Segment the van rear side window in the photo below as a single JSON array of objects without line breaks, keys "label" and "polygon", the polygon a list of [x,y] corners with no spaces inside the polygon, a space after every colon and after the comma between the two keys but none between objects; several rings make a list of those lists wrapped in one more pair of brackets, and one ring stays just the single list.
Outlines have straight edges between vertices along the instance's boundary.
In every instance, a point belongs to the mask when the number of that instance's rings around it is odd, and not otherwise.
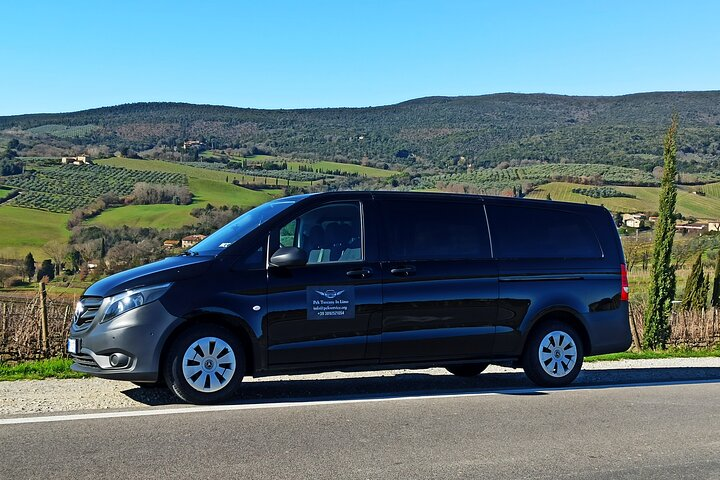
[{"label": "van rear side window", "polygon": [[495,258],[601,258],[603,254],[597,237],[590,223],[583,216],[570,212],[555,209],[511,206],[488,205],[487,209]]},{"label": "van rear side window", "polygon": [[446,202],[434,202],[419,200],[386,202],[381,207],[383,213],[385,237],[384,241],[390,261],[412,260],[486,259],[491,257],[487,227],[481,203]]}]

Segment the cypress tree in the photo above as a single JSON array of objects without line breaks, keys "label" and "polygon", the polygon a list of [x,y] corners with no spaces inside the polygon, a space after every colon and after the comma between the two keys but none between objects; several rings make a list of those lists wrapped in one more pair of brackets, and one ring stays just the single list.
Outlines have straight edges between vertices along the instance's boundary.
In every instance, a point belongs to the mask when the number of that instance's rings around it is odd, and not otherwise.
[{"label": "cypress tree", "polygon": [[664,167],[659,202],[660,206],[658,220],[656,224],[648,306],[645,314],[643,346],[650,349],[665,348],[670,334],[670,329],[668,318],[671,312],[672,304],[675,294],[675,274],[671,261],[671,256],[675,229],[675,207],[677,196],[677,191],[675,181],[677,174],[676,157],[677,153],[676,136],[678,125],[678,115],[673,115],[672,121],[664,139],[663,152]]},{"label": "cypress tree", "polygon": [[23,270],[27,277],[30,282],[35,273],[36,269],[35,260],[31,252],[29,252],[26,256],[24,260],[23,266]]},{"label": "cypress tree", "polygon": [[718,252],[713,281],[713,287],[711,303],[713,307],[720,308],[720,252]]},{"label": "cypress tree", "polygon": [[702,251],[698,256],[692,267],[690,275],[687,280],[684,294],[681,306],[683,310],[700,310],[705,307],[706,303],[708,286],[709,281],[704,274],[702,262]]}]

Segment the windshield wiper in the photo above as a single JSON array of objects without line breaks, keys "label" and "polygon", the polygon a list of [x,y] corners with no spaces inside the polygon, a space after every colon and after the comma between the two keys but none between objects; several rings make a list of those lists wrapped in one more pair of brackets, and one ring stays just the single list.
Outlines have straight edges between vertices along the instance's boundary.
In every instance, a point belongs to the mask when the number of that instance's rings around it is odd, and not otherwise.
[{"label": "windshield wiper", "polygon": [[188,251],[183,252],[179,255],[182,256],[198,256],[199,254],[200,253],[196,252],[188,250]]}]

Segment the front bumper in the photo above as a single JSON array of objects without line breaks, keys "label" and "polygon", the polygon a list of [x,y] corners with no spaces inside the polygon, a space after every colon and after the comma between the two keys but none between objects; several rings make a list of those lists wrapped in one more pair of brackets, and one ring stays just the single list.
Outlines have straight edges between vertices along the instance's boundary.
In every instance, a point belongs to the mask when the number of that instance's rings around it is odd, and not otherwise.
[{"label": "front bumper", "polygon": [[[163,345],[170,334],[182,320],[167,312],[160,301],[156,301],[127,312],[106,323],[99,323],[102,310],[88,329],[78,332],[71,331],[69,338],[79,340],[78,352],[70,354],[74,361],[72,370],[103,378],[143,382],[153,382],[159,380],[160,364]],[[115,367],[111,366],[110,357],[114,354],[120,354],[129,357],[127,365]]]}]

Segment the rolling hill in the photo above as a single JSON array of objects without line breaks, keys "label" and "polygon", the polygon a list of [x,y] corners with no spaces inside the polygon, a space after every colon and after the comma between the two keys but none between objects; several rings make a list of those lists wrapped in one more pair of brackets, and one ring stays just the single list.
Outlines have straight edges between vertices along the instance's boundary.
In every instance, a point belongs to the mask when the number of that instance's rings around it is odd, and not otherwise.
[{"label": "rolling hill", "polygon": [[681,169],[688,173],[717,169],[720,152],[720,91],[703,92],[659,92],[610,97],[579,97],[539,94],[500,94],[464,97],[429,97],[381,107],[286,110],[264,110],[176,103],[136,103],[61,114],[37,114],[0,117],[0,138],[16,138],[29,147],[40,143],[61,148],[77,145],[103,145],[113,149],[127,147],[140,151],[155,147],[174,147],[189,139],[201,139],[214,146],[258,147],[277,155],[311,159],[343,161],[367,159],[372,162],[390,162],[438,167],[447,171],[468,163],[478,166],[491,166],[504,161],[530,160],[547,162],[602,163],[651,170],[660,160],[662,134],[673,111],[680,115],[679,145]]}]

